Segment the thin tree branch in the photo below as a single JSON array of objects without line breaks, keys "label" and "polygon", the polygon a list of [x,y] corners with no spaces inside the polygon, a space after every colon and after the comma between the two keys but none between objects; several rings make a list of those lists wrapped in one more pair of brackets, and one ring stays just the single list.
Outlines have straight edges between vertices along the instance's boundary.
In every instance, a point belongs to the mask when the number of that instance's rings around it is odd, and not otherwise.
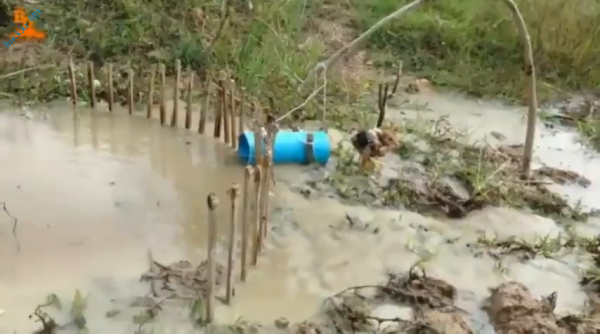
[{"label": "thin tree branch", "polygon": [[225,25],[229,17],[230,13],[229,5],[228,0],[222,0],[221,9],[221,17],[218,29],[217,30],[207,49],[206,55],[207,54],[211,55],[210,54],[216,43],[221,36]]},{"label": "thin tree branch", "polygon": [[327,83],[324,83],[310,94],[304,102],[292,109],[282,116],[276,119],[274,123],[278,123],[296,111],[297,111],[305,107],[309,101],[313,99],[319,92],[325,88],[326,84]]},{"label": "thin tree branch", "polygon": [[307,83],[313,80],[315,76],[325,69],[329,69],[333,67],[338,60],[344,56],[349,56],[356,52],[357,46],[369,37],[376,31],[389,22],[399,17],[403,14],[417,7],[423,3],[430,0],[416,0],[406,5],[377,22],[366,31],[349,43],[345,45],[337,51],[326,60],[318,63],[309,73],[298,89],[300,93]]},{"label": "thin tree branch", "polygon": [[513,0],[502,0],[508,7],[518,28],[523,47],[524,59],[525,63],[524,72],[528,82],[528,110],[527,127],[522,164],[521,175],[521,179],[528,179],[530,173],[536,126],[536,117],[538,105],[536,87],[536,76],[531,40],[526,24],[521,13],[516,4]]}]

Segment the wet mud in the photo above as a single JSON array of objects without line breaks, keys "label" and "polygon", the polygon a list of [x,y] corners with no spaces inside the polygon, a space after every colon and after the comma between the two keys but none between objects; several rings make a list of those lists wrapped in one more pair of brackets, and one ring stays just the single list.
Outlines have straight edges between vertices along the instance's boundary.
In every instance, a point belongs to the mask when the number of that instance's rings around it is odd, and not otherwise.
[{"label": "wet mud", "polygon": [[[336,159],[323,169],[310,166],[282,166],[276,169],[271,228],[264,250],[245,283],[235,282],[235,295],[232,305],[217,304],[217,325],[205,328],[193,316],[200,306],[189,299],[203,293],[206,228],[203,200],[210,191],[224,192],[233,181],[240,182],[244,169],[236,163],[231,150],[221,143],[186,131],[161,127],[140,117],[82,113],[75,122],[70,111],[57,108],[24,116],[14,112],[0,113],[0,162],[5,173],[0,174],[0,201],[6,203],[10,216],[0,212],[0,262],[4,268],[0,277],[0,331],[30,333],[41,328],[29,317],[40,303],[62,332],[76,331],[84,316],[86,329],[118,333],[202,332],[223,333],[346,333],[351,331],[433,333],[521,333],[541,329],[569,333],[596,332],[599,267],[593,241],[600,232],[600,221],[593,216],[567,225],[525,209],[486,205],[458,219],[419,214],[401,206],[383,206],[376,195],[368,206],[340,200],[339,196],[310,186],[335,170]],[[600,208],[597,171],[600,159],[571,141],[573,134],[566,132],[550,136],[548,130],[540,130],[535,164],[539,178],[552,181],[547,191],[564,199],[571,208],[578,202],[588,211]],[[453,98],[415,95],[403,114],[392,115],[399,124],[417,116],[437,120],[443,115],[454,128],[462,125],[475,128],[473,138],[487,138],[491,151],[513,156],[501,148],[520,144],[524,126],[520,111]],[[392,155],[380,177],[398,176],[398,164],[411,160]],[[219,226],[217,259],[224,259],[226,223]],[[425,99],[432,111],[416,110]],[[13,216],[18,221],[16,235],[12,235]],[[502,135],[487,137],[493,130]]]}]

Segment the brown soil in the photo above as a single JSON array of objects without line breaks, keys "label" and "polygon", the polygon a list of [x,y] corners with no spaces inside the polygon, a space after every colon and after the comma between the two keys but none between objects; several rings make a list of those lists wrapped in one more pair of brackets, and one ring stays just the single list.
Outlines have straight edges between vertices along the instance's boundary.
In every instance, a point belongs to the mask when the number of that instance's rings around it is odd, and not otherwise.
[{"label": "brown soil", "polygon": [[381,323],[390,319],[379,319],[369,315],[374,307],[383,303],[390,303],[413,308],[414,319],[394,319],[399,325],[399,331],[411,333],[461,333],[468,334],[473,333],[468,326],[463,317],[467,313],[454,305],[456,294],[455,288],[446,282],[435,278],[428,277],[424,271],[419,274],[415,270],[411,270],[405,275],[390,273],[386,284],[379,286],[362,286],[349,288],[337,294],[329,299],[325,312],[328,316],[331,323],[339,332],[360,331],[367,331],[372,330],[371,325],[373,321]]},{"label": "brown soil", "polygon": [[517,282],[507,282],[491,290],[491,295],[486,303],[485,308],[498,334],[554,333],[558,334],[565,333],[598,333],[600,329],[600,319],[592,313],[578,316],[574,315],[569,315],[559,318],[554,314],[554,310],[558,296],[554,293],[541,299],[535,299],[525,286]]}]

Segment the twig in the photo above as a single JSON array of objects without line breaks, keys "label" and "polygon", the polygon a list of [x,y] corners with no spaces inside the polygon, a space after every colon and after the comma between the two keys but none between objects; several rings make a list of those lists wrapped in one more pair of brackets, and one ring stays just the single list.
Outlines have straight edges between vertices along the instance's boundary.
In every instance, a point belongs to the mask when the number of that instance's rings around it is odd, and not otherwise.
[{"label": "twig", "polygon": [[318,63],[309,73],[298,89],[300,93],[306,84],[312,80],[315,75],[326,69],[331,69],[339,59],[343,56],[347,57],[351,55],[355,52],[358,45],[366,40],[372,34],[390,21],[399,17],[403,14],[417,7],[428,0],[415,0],[383,18],[372,26],[370,28],[355,39],[338,50],[326,60]]},{"label": "twig", "polygon": [[222,0],[221,8],[222,14],[219,26],[205,53],[210,55],[211,52],[221,35],[228,18],[229,18],[230,12],[229,7],[228,0]]},{"label": "twig", "polygon": [[305,107],[307,103],[315,97],[319,92],[325,88],[326,84],[326,82],[310,94],[304,102],[292,109],[282,116],[276,119],[274,123],[278,123],[296,111],[297,111]]},{"label": "twig", "polygon": [[17,247],[17,251],[20,252],[20,243],[17,234],[18,219],[13,216],[9,211],[6,202],[0,202],[1,206],[2,204],[2,209],[6,214],[12,221],[13,222],[12,229],[13,236],[16,242]]},{"label": "twig", "polygon": [[14,76],[28,72],[35,70],[42,70],[50,68],[57,67],[54,65],[47,65],[43,66],[36,66],[28,68],[22,69],[0,76],[0,80],[6,79]]}]

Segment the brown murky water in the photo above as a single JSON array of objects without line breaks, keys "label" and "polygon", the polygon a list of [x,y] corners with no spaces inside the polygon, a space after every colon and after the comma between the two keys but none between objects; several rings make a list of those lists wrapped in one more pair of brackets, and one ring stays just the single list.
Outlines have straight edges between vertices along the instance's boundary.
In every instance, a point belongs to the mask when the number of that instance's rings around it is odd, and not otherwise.
[{"label": "brown murky water", "polygon": [[[89,329],[130,334],[136,327],[127,311],[113,319],[106,319],[104,313],[115,308],[126,310],[127,299],[145,294],[148,288],[136,282],[147,267],[146,253],[149,249],[161,261],[184,259],[198,261],[205,256],[205,196],[214,190],[224,199],[226,188],[233,182],[241,182],[242,168],[235,161],[232,150],[222,143],[185,130],[162,128],[156,122],[137,117],[84,112],[75,121],[70,111],[52,108],[41,113],[29,113],[27,118],[16,112],[0,113],[0,201],[5,202],[12,216],[18,218],[17,232],[18,244],[13,235],[10,217],[0,213],[0,306],[0,332],[28,333],[38,327],[26,317],[51,291],[68,300],[77,288],[90,297],[87,315]],[[460,292],[460,306],[474,314],[472,327],[493,333],[477,304],[488,295],[487,289],[509,279],[521,281],[539,296],[558,291],[557,312],[579,312],[587,298],[578,285],[579,270],[588,264],[586,256],[568,253],[556,259],[536,259],[524,264],[514,259],[506,259],[504,273],[494,269],[495,261],[485,255],[475,258],[463,244],[475,239],[480,231],[507,237],[516,233],[524,239],[559,234],[563,229],[551,220],[505,208],[488,208],[459,221],[440,221],[409,212],[352,207],[328,198],[307,199],[290,189],[304,181],[304,168],[292,166],[277,169],[279,181],[274,190],[273,232],[256,268],[251,270],[248,282],[236,285],[236,295],[232,307],[220,306],[216,313],[220,322],[233,322],[240,318],[267,323],[282,315],[293,321],[306,319],[316,312],[324,298],[348,286],[374,283],[382,280],[387,269],[406,270],[419,258],[432,257],[427,266],[430,273],[455,285]],[[478,104],[468,100],[423,95],[412,102],[429,102],[434,111],[406,111],[409,116],[451,114],[457,124],[474,127],[481,135],[495,130],[502,133],[510,140],[521,142],[522,114],[504,107]],[[592,180],[592,188],[563,190],[592,208],[600,207],[598,176],[585,172],[600,167],[597,159],[587,157],[564,137],[553,137],[553,144],[536,151],[541,160],[572,163],[574,169]],[[191,329],[184,313],[162,316],[159,323],[183,331]],[[341,228],[346,212],[370,224],[367,232]],[[580,227],[593,232],[600,229],[600,222],[593,221]],[[568,157],[563,158],[550,148],[561,144]],[[220,245],[224,247],[226,226],[222,223]],[[447,243],[447,238],[460,238],[461,243]],[[540,138],[545,138],[545,130],[540,130]]]}]

